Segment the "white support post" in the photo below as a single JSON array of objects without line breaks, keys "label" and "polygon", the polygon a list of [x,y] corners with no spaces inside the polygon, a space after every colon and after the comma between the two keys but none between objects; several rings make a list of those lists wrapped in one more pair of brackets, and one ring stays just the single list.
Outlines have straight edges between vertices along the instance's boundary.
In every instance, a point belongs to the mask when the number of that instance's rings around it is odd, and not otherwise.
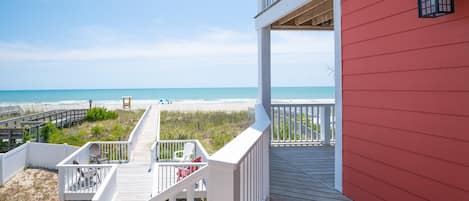
[{"label": "white support post", "polygon": [[194,201],[194,195],[195,197],[194,193],[194,189],[195,185],[193,186],[190,187],[192,188],[187,189],[186,194],[186,201]]},{"label": "white support post", "polygon": [[335,146],[335,187],[338,191],[342,192],[342,177],[343,179],[342,170],[342,61],[341,22],[341,0],[334,0],[334,23],[335,45],[335,111],[336,115]]},{"label": "white support post", "polygon": [[319,111],[320,125],[320,135],[324,145],[328,145],[330,144],[331,134],[331,120],[330,122],[331,114],[331,110],[329,106],[323,106],[325,105],[321,106],[320,107]]},{"label": "white support post", "polygon": [[209,159],[208,167],[209,173],[208,178],[208,182],[211,188],[207,192],[207,196],[208,200],[218,200],[231,201],[235,201],[239,200],[239,169],[236,173],[234,164],[229,164],[220,162],[210,161]]},{"label": "white support post", "polygon": [[[258,69],[259,67],[258,76],[259,74],[258,82],[259,80],[258,88],[259,92],[258,97],[258,103],[262,104],[266,112],[268,117],[271,117],[271,32],[270,27],[265,27],[258,30]],[[270,148],[270,131],[268,128],[263,134],[263,140],[262,138],[263,148],[262,152],[263,158],[263,182],[262,197],[266,200],[270,200]]]},{"label": "white support post", "polygon": [[258,77],[258,102],[264,106],[266,112],[270,117],[271,110],[270,112],[271,98],[271,46],[270,27],[266,27],[258,30]]},{"label": "white support post", "polygon": [[131,146],[132,146],[131,142],[128,141],[127,144],[127,158],[128,162],[130,162],[132,157],[131,154]]},{"label": "white support post", "polygon": [[65,199],[64,192],[65,194],[65,179],[64,168],[62,167],[58,167],[58,183],[59,199],[60,201],[64,201]]}]

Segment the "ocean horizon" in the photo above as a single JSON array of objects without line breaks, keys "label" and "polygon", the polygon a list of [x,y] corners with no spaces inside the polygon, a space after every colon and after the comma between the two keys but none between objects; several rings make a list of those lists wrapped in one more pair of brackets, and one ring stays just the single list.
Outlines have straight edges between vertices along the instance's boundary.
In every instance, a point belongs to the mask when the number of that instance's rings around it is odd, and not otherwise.
[{"label": "ocean horizon", "polygon": [[[5,104],[43,103],[62,102],[79,102],[91,100],[96,101],[120,101],[122,96],[132,96],[133,100],[157,100],[161,98],[165,98],[172,101],[195,100],[207,100],[205,101],[220,100],[255,99],[258,92],[256,87],[227,87],[223,88],[165,88],[119,89],[65,89],[43,90],[0,90],[0,103]],[[318,87],[272,87],[272,99],[334,99],[334,87],[326,86]]]}]

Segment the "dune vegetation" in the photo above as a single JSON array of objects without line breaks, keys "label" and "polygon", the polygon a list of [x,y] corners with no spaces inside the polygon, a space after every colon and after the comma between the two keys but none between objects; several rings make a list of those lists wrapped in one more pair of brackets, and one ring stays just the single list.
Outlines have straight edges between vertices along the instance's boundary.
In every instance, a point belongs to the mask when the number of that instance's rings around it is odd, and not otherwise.
[{"label": "dune vegetation", "polygon": [[91,109],[86,116],[86,121],[79,125],[72,126],[71,128],[57,129],[53,123],[49,123],[44,127],[42,129],[41,135],[47,142],[59,144],[66,143],[70,145],[80,146],[90,141],[114,141],[127,140],[131,132],[137,123],[144,111],[143,110],[127,111],[122,110],[110,111],[103,109]]},{"label": "dune vegetation", "polygon": [[160,140],[175,140],[198,139],[203,145],[209,154],[213,153],[230,141],[244,130],[249,127],[252,122],[252,118],[249,117],[248,111],[230,112],[185,112],[163,111],[161,112],[160,133]]}]

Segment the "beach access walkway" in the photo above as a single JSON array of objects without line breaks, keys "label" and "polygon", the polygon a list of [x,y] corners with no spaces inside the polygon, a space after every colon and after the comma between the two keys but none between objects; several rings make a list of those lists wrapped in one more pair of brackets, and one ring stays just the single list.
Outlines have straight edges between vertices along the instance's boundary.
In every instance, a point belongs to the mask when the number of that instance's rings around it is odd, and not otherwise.
[{"label": "beach access walkway", "polygon": [[131,152],[132,155],[129,163],[119,165],[117,173],[118,200],[137,201],[147,200],[151,198],[152,186],[153,183],[152,178],[152,173],[150,172],[151,158],[151,154],[150,149],[156,138],[158,128],[159,114],[160,114],[158,105],[152,105],[152,106],[148,114],[142,122],[142,128],[136,134],[136,142]]}]

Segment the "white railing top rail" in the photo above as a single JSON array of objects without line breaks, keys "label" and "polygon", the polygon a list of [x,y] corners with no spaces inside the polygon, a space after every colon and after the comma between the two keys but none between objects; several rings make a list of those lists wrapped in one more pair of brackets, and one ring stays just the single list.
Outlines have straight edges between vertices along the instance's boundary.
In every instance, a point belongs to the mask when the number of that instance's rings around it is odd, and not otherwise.
[{"label": "white railing top rail", "polygon": [[209,164],[206,162],[160,162],[156,165],[161,166],[203,166]]},{"label": "white railing top rail", "polygon": [[157,123],[157,128],[156,141],[159,141],[160,139],[160,129],[161,131],[160,126],[160,121],[161,123],[160,119],[161,115],[161,111],[160,107],[161,108],[160,104],[158,104],[158,112],[157,116],[158,114],[158,119],[156,123]]},{"label": "white railing top rail", "polygon": [[140,126],[149,112],[152,107],[152,105],[149,105],[146,109],[145,111],[139,120],[136,125],[133,129],[127,141],[127,142],[131,143],[133,142],[135,137],[136,137],[136,132],[137,134],[139,127],[140,129]]},{"label": "white railing top rail", "polygon": [[210,161],[213,162],[225,164],[231,164],[233,168],[236,168],[239,164],[246,156],[254,146],[261,137],[264,131],[269,127],[270,123],[269,117],[264,108],[261,104],[256,104],[256,122],[250,127],[244,131],[239,135],[223,147],[209,158]]},{"label": "white railing top rail", "polygon": [[319,99],[315,100],[306,100],[288,101],[281,101],[281,100],[273,102],[271,105],[328,105],[335,104],[335,99]]}]

